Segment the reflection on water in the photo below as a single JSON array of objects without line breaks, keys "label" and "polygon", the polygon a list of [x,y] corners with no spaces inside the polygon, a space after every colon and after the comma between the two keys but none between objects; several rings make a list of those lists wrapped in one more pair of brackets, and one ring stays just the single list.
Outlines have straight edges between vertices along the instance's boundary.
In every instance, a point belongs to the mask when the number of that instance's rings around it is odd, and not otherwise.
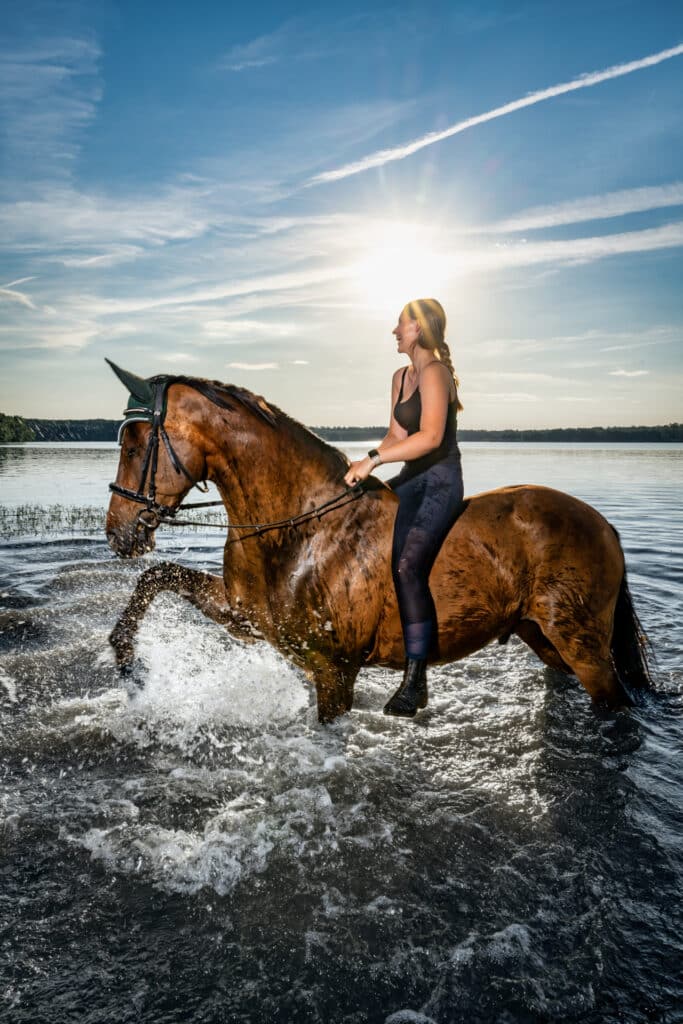
[{"label": "reflection on water", "polygon": [[0,464],[1,504],[12,506],[29,503],[91,506],[106,506],[108,499],[108,484],[115,478],[119,454],[117,446],[110,444],[36,444],[0,446]]},{"label": "reflection on water", "polygon": [[[473,494],[493,488],[517,484],[540,484],[561,489],[585,500],[614,498],[615,502],[626,505],[630,493],[636,493],[638,502],[650,493],[655,497],[659,488],[683,486],[683,445],[617,445],[512,444],[467,442],[462,444],[466,493]],[[84,443],[0,445],[0,478],[2,489],[1,504],[12,505],[27,503],[106,506],[108,499],[108,483],[115,478],[119,454],[117,445],[109,443]],[[373,442],[356,442],[343,448],[350,458],[357,459],[367,451]],[[378,467],[377,475],[384,480],[395,474],[397,467],[390,464]]]},{"label": "reflection on water", "polygon": [[[141,632],[135,678],[124,685],[111,664],[106,639],[142,568],[158,556],[127,563],[113,559],[99,532],[14,536],[0,544],[0,979],[0,1019],[14,1022],[113,1021],[263,1022],[537,1024],[544,1022],[674,1024],[682,1004],[680,897],[683,873],[681,834],[683,669],[681,487],[683,448],[464,445],[466,485],[470,493],[503,483],[544,482],[584,497],[606,514],[622,534],[635,601],[658,655],[659,697],[631,714],[599,720],[574,680],[546,670],[522,644],[492,645],[462,662],[433,670],[429,709],[411,724],[387,718],[380,711],[396,675],[377,668],[360,673],[354,712],[327,729],[317,726],[312,693],[299,674],[266,645],[243,646],[174,596],[155,601]],[[104,507],[118,452],[103,446],[0,449],[1,503]],[[221,557],[221,535],[169,533],[160,538],[162,557],[214,570]]]}]

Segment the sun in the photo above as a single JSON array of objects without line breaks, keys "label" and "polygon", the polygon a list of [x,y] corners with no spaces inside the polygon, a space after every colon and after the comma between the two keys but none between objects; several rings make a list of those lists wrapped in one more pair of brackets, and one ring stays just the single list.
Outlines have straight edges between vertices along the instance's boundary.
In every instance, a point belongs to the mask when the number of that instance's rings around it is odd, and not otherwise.
[{"label": "sun", "polygon": [[359,292],[359,297],[381,315],[395,315],[407,301],[415,298],[440,295],[449,276],[448,260],[439,243],[438,232],[432,227],[415,222],[383,221],[369,223],[362,242],[362,252],[353,267],[354,288]]}]

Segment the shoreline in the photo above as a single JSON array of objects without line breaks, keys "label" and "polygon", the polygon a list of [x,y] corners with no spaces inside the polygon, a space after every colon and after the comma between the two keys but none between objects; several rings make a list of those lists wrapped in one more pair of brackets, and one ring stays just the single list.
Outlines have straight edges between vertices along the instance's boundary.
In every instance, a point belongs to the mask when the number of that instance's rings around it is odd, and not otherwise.
[{"label": "shoreline", "polygon": [[[463,442],[488,442],[511,443],[539,442],[554,443],[683,443],[683,424],[675,424],[651,426],[559,428],[537,429],[509,429],[491,430],[462,428],[458,432],[458,439]],[[18,444],[36,442],[66,443],[83,442],[116,442],[120,420],[35,420],[27,418],[22,420],[22,430],[13,436],[14,431],[7,431],[5,437],[0,430],[0,443]],[[368,427],[310,427],[312,432],[327,442],[337,444],[375,441],[386,433],[386,426],[379,425]]]}]

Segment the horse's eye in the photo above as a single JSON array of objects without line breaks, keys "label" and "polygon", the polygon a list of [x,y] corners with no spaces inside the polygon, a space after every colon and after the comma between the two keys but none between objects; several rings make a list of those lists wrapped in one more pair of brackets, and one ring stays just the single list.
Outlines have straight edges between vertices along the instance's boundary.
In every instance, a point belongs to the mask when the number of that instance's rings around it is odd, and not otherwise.
[{"label": "horse's eye", "polygon": [[132,457],[136,455],[138,450],[138,446],[135,446],[127,448],[126,453],[127,457]]}]

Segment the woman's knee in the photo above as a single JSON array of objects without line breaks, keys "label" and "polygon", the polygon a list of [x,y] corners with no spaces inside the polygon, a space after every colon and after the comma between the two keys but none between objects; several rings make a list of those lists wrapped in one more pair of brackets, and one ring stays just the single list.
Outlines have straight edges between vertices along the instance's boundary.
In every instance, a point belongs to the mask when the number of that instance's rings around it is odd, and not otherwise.
[{"label": "woman's knee", "polygon": [[402,588],[408,586],[418,585],[426,581],[421,560],[413,557],[409,554],[404,553],[398,559],[393,568],[393,575],[396,586]]}]

